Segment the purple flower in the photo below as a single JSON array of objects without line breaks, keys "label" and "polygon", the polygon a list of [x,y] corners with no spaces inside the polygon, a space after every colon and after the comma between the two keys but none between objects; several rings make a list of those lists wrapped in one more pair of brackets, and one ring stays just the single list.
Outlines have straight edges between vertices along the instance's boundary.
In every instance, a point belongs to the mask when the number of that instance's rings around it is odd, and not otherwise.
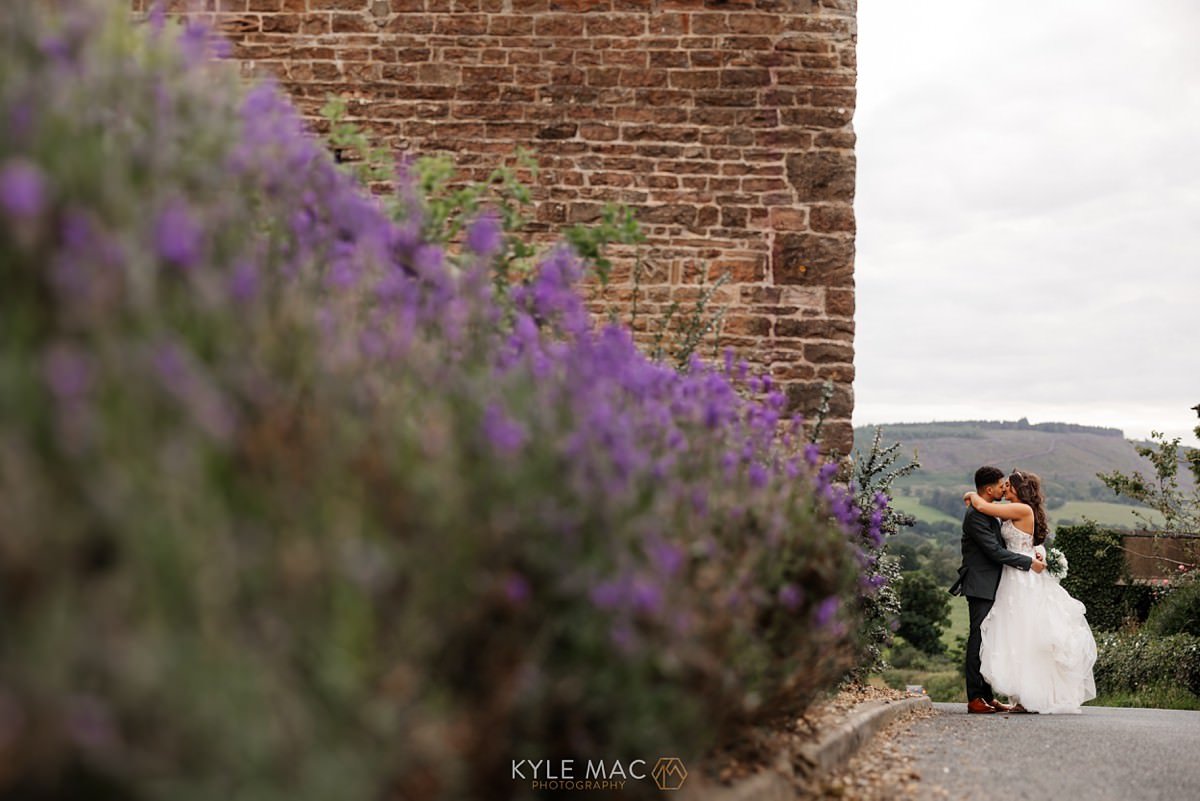
[{"label": "purple flower", "polygon": [[841,603],[839,598],[835,596],[830,596],[821,602],[814,611],[814,619],[818,627],[825,628],[834,622],[836,616],[840,609]]},{"label": "purple flower", "polygon": [[487,440],[497,452],[503,455],[512,455],[521,449],[527,440],[528,434],[524,427],[509,417],[499,404],[493,403],[488,406],[484,414],[483,427],[483,432]]},{"label": "purple flower", "polygon": [[210,32],[208,27],[202,24],[194,22],[188,22],[178,37],[178,45],[186,63],[190,65],[195,65],[205,60],[208,54]]},{"label": "purple flower", "polygon": [[779,600],[782,605],[790,611],[794,611],[800,606],[803,601],[804,595],[803,589],[792,583],[787,583],[781,587],[778,593]]},{"label": "purple flower", "polygon": [[634,650],[636,642],[635,634],[631,626],[626,622],[620,622],[613,625],[610,629],[610,638],[614,645],[623,653],[629,654]]},{"label": "purple flower", "polygon": [[466,246],[477,255],[486,259],[496,254],[502,246],[502,229],[496,216],[491,213],[485,213],[476,218],[468,228],[466,235]]},{"label": "purple flower", "polygon": [[74,346],[66,344],[56,344],[49,348],[43,359],[43,374],[47,384],[56,397],[63,400],[80,397],[85,394],[91,386],[92,376],[90,365],[85,354]]},{"label": "purple flower", "polygon": [[821,456],[819,446],[810,442],[804,449],[804,458],[810,466],[815,467],[821,462]]},{"label": "purple flower", "polygon": [[257,293],[260,281],[257,263],[251,260],[244,260],[236,264],[231,273],[228,280],[228,289],[231,299],[239,303],[244,303],[253,299]]},{"label": "purple flower", "polygon": [[505,581],[504,590],[505,596],[509,602],[516,604],[524,603],[531,596],[531,590],[528,582],[524,576],[516,572],[509,574]]},{"label": "purple flower", "polygon": [[152,356],[153,365],[164,388],[176,395],[186,395],[189,377],[189,373],[185,358],[179,347],[172,343],[165,343],[156,348]]},{"label": "purple flower", "polygon": [[750,465],[748,472],[749,484],[756,489],[761,489],[767,486],[769,480],[769,476],[768,472],[764,466],[756,462]]},{"label": "purple flower", "polygon": [[652,615],[657,614],[661,609],[663,601],[661,588],[651,580],[643,578],[635,581],[632,590],[632,599],[634,607],[639,611],[645,614]]},{"label": "purple flower", "polygon": [[650,558],[656,569],[666,577],[670,577],[677,573],[684,563],[686,553],[682,547],[674,543],[657,540],[648,547]]},{"label": "purple flower", "polygon": [[616,608],[621,602],[625,595],[623,584],[612,580],[607,580],[599,583],[592,588],[589,593],[589,598],[592,604],[601,610],[610,610]]},{"label": "purple flower", "polygon": [[159,215],[155,225],[154,238],[158,254],[163,260],[180,267],[189,267],[195,264],[200,255],[202,231],[191,213],[182,201],[171,201]]},{"label": "purple flower", "polygon": [[874,504],[878,509],[882,510],[887,508],[890,502],[889,496],[883,492],[877,492],[874,497]]},{"label": "purple flower", "polygon": [[29,161],[18,158],[10,158],[0,169],[0,206],[9,217],[15,219],[29,219],[39,216],[46,205],[46,182],[40,169]]},{"label": "purple flower", "polygon": [[148,11],[147,20],[152,30],[157,33],[161,31],[165,25],[165,4],[166,0],[153,0]]}]

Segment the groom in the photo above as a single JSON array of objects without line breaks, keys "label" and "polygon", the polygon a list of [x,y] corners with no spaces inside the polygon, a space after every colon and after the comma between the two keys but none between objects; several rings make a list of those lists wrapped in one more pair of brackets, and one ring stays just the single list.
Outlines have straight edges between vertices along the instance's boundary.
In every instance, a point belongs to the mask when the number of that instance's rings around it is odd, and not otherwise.
[{"label": "groom", "polygon": [[[1001,534],[999,520],[976,510],[968,504],[962,527],[963,535],[961,542],[962,561],[958,579],[950,589],[951,594],[967,596],[969,609],[970,625],[965,658],[965,676],[969,713],[982,714],[1011,711],[1012,706],[995,700],[992,688],[981,674],[981,624],[992,608],[1004,565],[1040,573],[1046,568],[1043,561],[1007,550]],[[976,491],[988,502],[997,502],[1004,497],[1007,481],[1003,472],[993,466],[983,466],[974,475]]]}]

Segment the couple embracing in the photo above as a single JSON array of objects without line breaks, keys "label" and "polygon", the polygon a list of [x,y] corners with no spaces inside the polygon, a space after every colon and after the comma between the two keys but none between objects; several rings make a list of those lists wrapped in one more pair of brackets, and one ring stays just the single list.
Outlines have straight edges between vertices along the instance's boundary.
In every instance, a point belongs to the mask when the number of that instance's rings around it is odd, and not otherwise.
[{"label": "couple embracing", "polygon": [[[1040,478],[1033,473],[1014,471],[1008,478],[996,467],[981,467],[975,474],[976,491],[963,495],[968,507],[963,521],[962,560],[958,579],[949,592],[967,596],[971,626],[965,656],[965,674],[969,713],[1079,713],[1082,703],[1097,696],[1092,670],[1097,656],[1096,644],[1086,619],[1084,605],[1069,595],[1046,569],[1044,544],[1048,531]],[[1007,695],[1013,704],[997,702],[995,693]]]}]

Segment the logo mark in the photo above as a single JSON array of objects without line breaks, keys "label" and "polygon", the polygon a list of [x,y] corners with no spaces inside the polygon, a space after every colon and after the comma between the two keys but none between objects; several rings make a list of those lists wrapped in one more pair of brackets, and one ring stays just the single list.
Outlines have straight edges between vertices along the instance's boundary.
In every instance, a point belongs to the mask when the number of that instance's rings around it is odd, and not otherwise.
[{"label": "logo mark", "polygon": [[679,790],[687,777],[687,771],[680,759],[672,757],[660,757],[653,769],[652,775],[657,785],[660,790]]}]

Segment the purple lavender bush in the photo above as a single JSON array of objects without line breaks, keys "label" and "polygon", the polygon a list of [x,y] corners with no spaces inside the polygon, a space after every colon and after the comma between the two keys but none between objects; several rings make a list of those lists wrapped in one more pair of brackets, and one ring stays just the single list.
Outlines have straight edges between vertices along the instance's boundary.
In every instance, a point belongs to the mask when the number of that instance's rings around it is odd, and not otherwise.
[{"label": "purple lavender bush", "polygon": [[859,510],[792,421],[782,420],[783,395],[730,360],[680,371],[644,358],[623,328],[601,325],[586,314],[576,257],[564,247],[547,256],[529,280],[497,290],[487,264],[498,237],[481,220],[462,259],[422,240],[419,218],[394,222],[335,165],[274,87],[241,88],[204,31],[152,17],[139,25],[84,0],[15,6],[0,23],[0,328],[0,591],[4,612],[0,654],[0,798],[522,798],[532,790],[509,776],[511,759],[696,757],[746,723],[798,710],[854,664],[864,561]]}]

